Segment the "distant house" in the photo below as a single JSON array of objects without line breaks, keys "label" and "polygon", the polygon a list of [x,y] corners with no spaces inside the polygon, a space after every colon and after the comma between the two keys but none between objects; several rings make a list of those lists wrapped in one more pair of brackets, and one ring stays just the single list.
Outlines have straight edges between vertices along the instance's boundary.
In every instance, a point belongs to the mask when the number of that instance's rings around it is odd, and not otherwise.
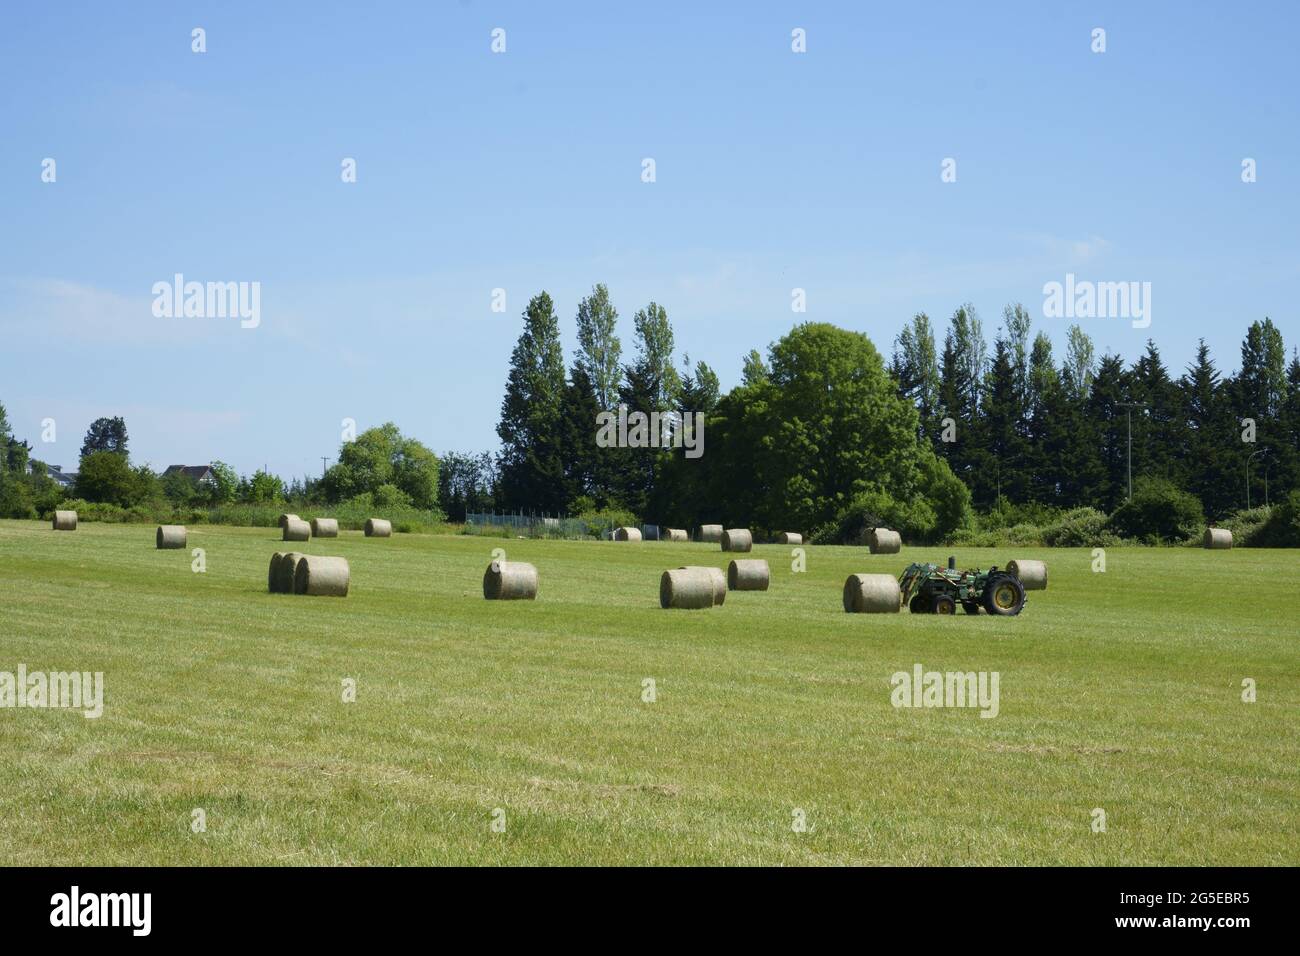
[{"label": "distant house", "polygon": [[196,465],[192,466],[180,465],[171,465],[166,468],[163,473],[164,478],[173,474],[179,473],[184,475],[198,484],[207,485],[215,485],[215,478],[210,465]]},{"label": "distant house", "polygon": [[44,464],[47,476],[57,483],[61,488],[71,489],[77,479],[77,473],[64,473],[60,466],[40,462],[34,459],[29,459],[27,465],[27,473],[32,474],[37,464]]}]

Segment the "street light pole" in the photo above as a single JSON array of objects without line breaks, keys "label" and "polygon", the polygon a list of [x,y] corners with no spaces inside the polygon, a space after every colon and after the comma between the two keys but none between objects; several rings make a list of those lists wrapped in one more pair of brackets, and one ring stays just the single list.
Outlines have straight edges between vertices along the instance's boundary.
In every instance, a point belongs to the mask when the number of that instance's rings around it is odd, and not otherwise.
[{"label": "street light pole", "polygon": [[1132,438],[1131,413],[1133,408],[1145,408],[1146,406],[1141,403],[1117,403],[1122,407],[1126,407],[1127,417],[1127,429],[1128,433],[1127,446],[1127,468],[1128,490],[1128,499],[1131,500],[1132,496]]},{"label": "street light pole", "polygon": [[1247,510],[1250,510],[1250,494],[1249,471],[1251,460],[1257,455],[1263,454],[1268,451],[1266,449],[1258,449],[1249,456],[1246,463],[1246,500]]}]

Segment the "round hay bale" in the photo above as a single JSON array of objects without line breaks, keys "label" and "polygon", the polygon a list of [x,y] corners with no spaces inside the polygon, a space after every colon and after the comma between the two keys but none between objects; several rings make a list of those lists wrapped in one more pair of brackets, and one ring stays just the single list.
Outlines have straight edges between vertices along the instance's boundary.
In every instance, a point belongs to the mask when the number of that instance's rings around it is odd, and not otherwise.
[{"label": "round hay bale", "polygon": [[1222,528],[1207,528],[1203,540],[1203,546],[1207,549],[1231,549],[1233,545],[1233,536],[1230,530]]},{"label": "round hay bale", "polygon": [[721,551],[728,552],[746,553],[752,550],[753,540],[751,532],[747,529],[729,529],[723,532],[721,539]]},{"label": "round hay bale", "polygon": [[776,543],[784,545],[800,545],[804,542],[801,533],[783,532],[777,536]]},{"label": "round hay bale", "polygon": [[310,524],[311,534],[314,538],[330,537],[338,537],[338,523],[336,519],[330,518],[313,518]]},{"label": "round hay bale", "polygon": [[377,518],[368,518],[364,527],[364,533],[366,537],[390,537],[392,533],[392,526],[389,520]]},{"label": "round hay bale", "polygon": [[530,563],[518,562],[492,561],[485,572],[483,580],[483,593],[486,600],[535,600],[538,592],[539,579],[536,567]]},{"label": "round hay bale", "polygon": [[269,593],[278,593],[279,587],[279,570],[281,562],[285,556],[285,552],[275,552],[271,557],[268,572],[267,584]]},{"label": "round hay bale", "polygon": [[660,589],[660,600],[661,608],[696,609],[709,608],[720,602],[715,601],[715,579],[708,568],[700,567],[684,567],[678,569],[665,571],[661,576]]},{"label": "round hay bale", "polygon": [[1019,580],[1026,591],[1037,590],[1046,590],[1048,581],[1048,573],[1046,564],[1042,561],[1017,559],[1009,562],[1006,567],[1008,572]]},{"label": "round hay bale", "polygon": [[676,542],[684,542],[689,540],[688,532],[684,529],[668,529],[664,529],[660,540]]},{"label": "round hay bale", "polygon": [[706,524],[699,527],[697,540],[706,543],[717,543],[722,540],[723,528],[721,524]]},{"label": "round hay bale", "polygon": [[868,539],[869,549],[872,554],[897,554],[901,549],[901,536],[898,532],[885,528],[873,528],[869,534]]},{"label": "round hay bale", "polygon": [[305,555],[300,552],[286,552],[280,554],[280,562],[276,564],[273,557],[274,584],[270,588],[273,593],[294,594],[295,578],[297,565]]},{"label": "round hay bale", "polygon": [[295,567],[293,593],[314,596],[330,596],[347,597],[350,581],[350,571],[347,559],[340,557],[309,555],[302,555],[298,560]]},{"label": "round hay bale", "polygon": [[77,512],[69,510],[55,510],[53,516],[53,521],[52,526],[54,531],[75,531],[77,527]]},{"label": "round hay bale", "polygon": [[722,605],[725,601],[727,590],[727,580],[726,575],[721,568],[710,566],[684,566],[679,570],[686,570],[701,571],[707,573],[712,582],[713,590],[713,602],[715,606]]},{"label": "round hay bale", "polygon": [[641,530],[633,527],[621,527],[615,530],[614,541],[623,541],[638,542],[642,540],[642,535]]},{"label": "round hay bale", "polygon": [[767,561],[762,559],[742,559],[730,561],[727,572],[727,584],[729,590],[746,591],[765,591],[769,588],[770,573]]},{"label": "round hay bale", "polygon": [[184,549],[187,542],[187,532],[185,526],[175,525],[159,525],[156,531],[156,549]]},{"label": "round hay bale", "polygon": [[311,525],[299,518],[289,517],[282,529],[282,541],[308,541],[311,535]]},{"label": "round hay bale", "polygon": [[852,574],[846,580],[843,592],[843,604],[846,612],[855,613],[896,613],[900,611],[902,595],[897,579],[887,574]]},{"label": "round hay bale", "polygon": [[281,529],[285,528],[289,520],[298,520],[299,516],[297,514],[283,513],[278,517],[278,525]]}]

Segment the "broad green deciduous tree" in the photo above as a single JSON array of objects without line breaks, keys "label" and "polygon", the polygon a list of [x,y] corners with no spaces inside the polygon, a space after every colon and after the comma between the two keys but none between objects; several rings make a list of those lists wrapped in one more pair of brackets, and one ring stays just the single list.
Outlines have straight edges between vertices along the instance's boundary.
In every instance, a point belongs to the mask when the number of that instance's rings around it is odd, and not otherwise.
[{"label": "broad green deciduous tree", "polygon": [[320,484],[328,501],[337,502],[365,493],[377,494],[382,486],[391,485],[403,492],[415,507],[425,509],[436,508],[438,493],[438,462],[436,456],[423,444],[402,434],[395,424],[390,422],[378,427],[365,430],[340,447],[338,462],[327,471]]},{"label": "broad green deciduous tree", "polygon": [[137,477],[124,455],[108,450],[88,452],[81,460],[76,481],[76,494],[87,501],[109,503],[125,507],[136,504],[139,499]]}]

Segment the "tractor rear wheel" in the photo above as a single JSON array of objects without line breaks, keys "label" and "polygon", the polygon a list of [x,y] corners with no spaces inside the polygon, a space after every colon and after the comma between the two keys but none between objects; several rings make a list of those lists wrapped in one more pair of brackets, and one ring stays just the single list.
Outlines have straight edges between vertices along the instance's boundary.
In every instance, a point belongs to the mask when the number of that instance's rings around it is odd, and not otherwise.
[{"label": "tractor rear wheel", "polygon": [[985,609],[989,614],[997,616],[1017,616],[1023,608],[1025,601],[1025,592],[1020,580],[1005,574],[997,574],[988,579],[982,595],[982,602]]},{"label": "tractor rear wheel", "polygon": [[925,595],[917,594],[911,600],[909,604],[909,611],[914,614],[923,613],[930,613],[931,609],[929,600]]},{"label": "tractor rear wheel", "polygon": [[940,595],[933,599],[933,613],[943,615],[951,615],[955,613],[956,603],[952,597],[945,595]]}]

